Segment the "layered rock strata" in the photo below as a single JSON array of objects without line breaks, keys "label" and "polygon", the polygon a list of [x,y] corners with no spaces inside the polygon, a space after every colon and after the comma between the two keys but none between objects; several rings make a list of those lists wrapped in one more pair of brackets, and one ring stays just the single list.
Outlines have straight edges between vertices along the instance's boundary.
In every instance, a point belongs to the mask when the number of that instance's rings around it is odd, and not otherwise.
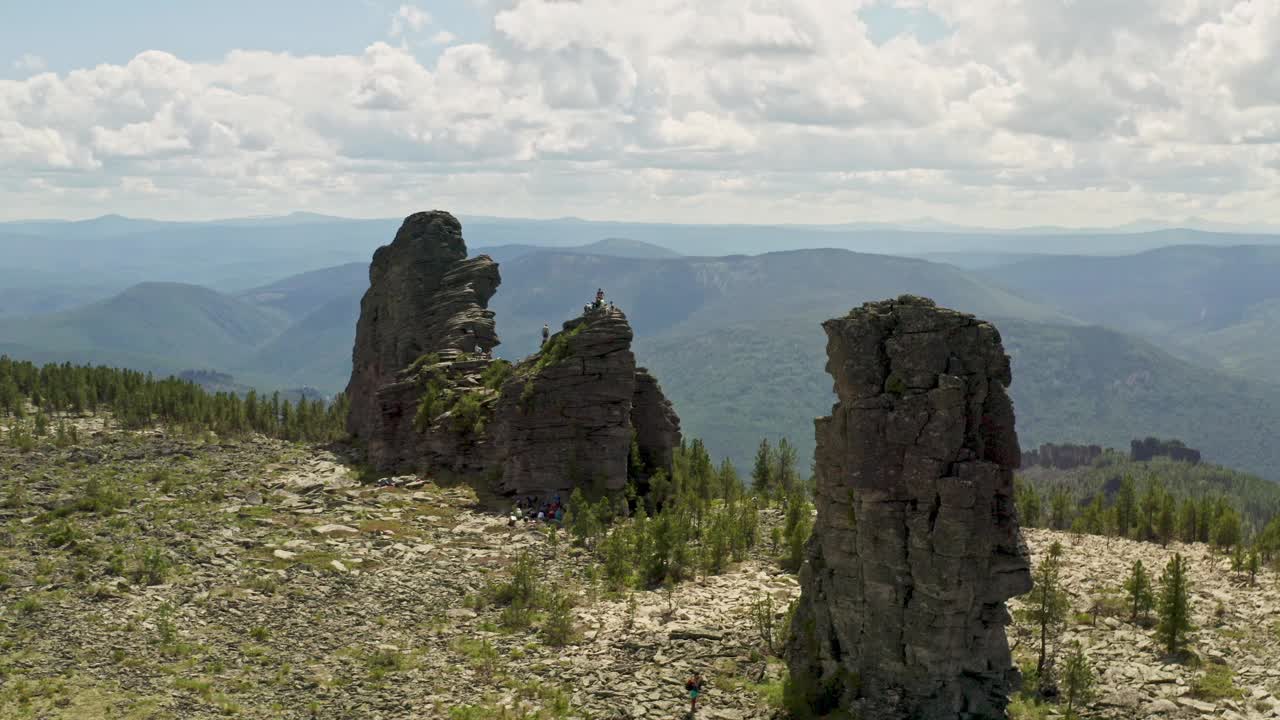
[{"label": "layered rock strata", "polygon": [[[491,350],[498,344],[493,313],[486,307],[501,281],[497,264],[484,254],[469,260],[459,221],[447,212],[419,212],[405,219],[391,244],[377,249],[370,266],[370,287],[362,299],[353,352],[353,369],[346,393],[352,404],[346,427],[354,437],[377,443],[387,422],[380,407],[379,391],[396,381],[398,374],[427,352]],[[382,450],[372,447],[370,452],[376,456]]]},{"label": "layered rock strata", "polygon": [[1020,457],[1009,396],[1010,365],[996,328],[971,316],[936,307],[931,300],[908,296],[867,305],[826,323],[828,362],[838,400],[830,416],[816,421],[817,517],[801,576],[802,593],[787,654],[794,685],[818,714],[849,708],[862,718],[1003,718],[1009,692],[1019,684],[1004,630],[1010,619],[1004,601],[1031,589],[1031,576],[1015,513],[1012,478]]},{"label": "layered rock strata", "polygon": [[[484,255],[468,261],[458,222],[445,212],[410,215],[391,245],[377,250],[357,330],[349,395],[353,404],[347,424],[354,438],[364,441],[370,462],[380,470],[418,470],[484,481],[500,493],[545,495],[585,487],[601,492],[619,492],[630,479],[643,485],[650,473],[671,470],[672,453],[681,440],[678,417],[650,372],[637,366],[631,347],[633,334],[624,312],[607,305],[570,320],[534,355],[514,365],[486,357],[498,341],[487,304],[499,284],[498,266]],[[642,468],[629,463],[633,440],[638,446]]]},{"label": "layered rock strata", "polygon": [[680,441],[678,418],[651,375],[637,366],[631,348],[633,334],[624,312],[607,306],[565,323],[562,331],[551,337],[539,354],[516,366],[512,379],[503,387],[497,410],[493,434],[502,462],[501,491],[554,493],[582,486],[609,492],[622,491],[628,478],[628,462],[633,436],[653,468],[670,472],[672,450]]}]

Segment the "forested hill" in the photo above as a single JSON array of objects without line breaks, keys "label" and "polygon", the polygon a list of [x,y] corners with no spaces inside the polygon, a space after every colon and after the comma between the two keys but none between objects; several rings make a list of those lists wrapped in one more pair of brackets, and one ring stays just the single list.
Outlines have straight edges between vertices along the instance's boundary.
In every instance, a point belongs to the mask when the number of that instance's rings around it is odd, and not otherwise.
[{"label": "forested hill", "polygon": [[[503,283],[493,301],[503,358],[519,358],[535,350],[542,323],[557,324],[578,314],[598,286],[627,314],[635,332],[638,361],[654,370],[692,435],[703,437],[712,453],[746,463],[760,438],[791,438],[804,458],[812,449],[812,418],[827,412],[832,401],[820,323],[866,301],[913,292],[997,323],[1014,363],[1013,395],[1023,447],[1046,442],[1082,442],[1116,446],[1145,435],[1180,437],[1204,451],[1206,460],[1280,479],[1280,448],[1269,431],[1280,423],[1280,387],[1195,364],[1134,335],[1080,323],[1068,314],[1033,299],[1030,291],[1011,292],[984,275],[926,261],[827,249],[715,258],[683,257],[641,258],[540,250],[516,255],[500,265]],[[235,383],[264,390],[308,386],[330,395],[346,387],[360,298],[367,286],[367,266],[354,263],[297,275],[232,296],[191,285],[154,283],[138,286],[112,299],[51,316],[0,321],[0,352],[35,361],[98,363],[168,374],[194,368],[230,373]]]}]

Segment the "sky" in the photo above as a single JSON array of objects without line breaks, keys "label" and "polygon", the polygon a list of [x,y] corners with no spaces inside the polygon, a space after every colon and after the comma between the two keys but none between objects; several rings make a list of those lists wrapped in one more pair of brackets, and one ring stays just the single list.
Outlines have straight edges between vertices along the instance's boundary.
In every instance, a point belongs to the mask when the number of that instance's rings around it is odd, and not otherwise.
[{"label": "sky", "polygon": [[220,2],[51,0],[0,5],[0,220],[39,217],[82,218],[111,213],[173,220],[310,212],[388,218],[435,207],[469,215],[677,222],[816,223],[907,221],[925,217],[987,227],[1119,225],[1140,219],[1202,218],[1227,223],[1280,225],[1280,2],[1267,0],[439,0],[411,3],[376,0],[224,0]]}]

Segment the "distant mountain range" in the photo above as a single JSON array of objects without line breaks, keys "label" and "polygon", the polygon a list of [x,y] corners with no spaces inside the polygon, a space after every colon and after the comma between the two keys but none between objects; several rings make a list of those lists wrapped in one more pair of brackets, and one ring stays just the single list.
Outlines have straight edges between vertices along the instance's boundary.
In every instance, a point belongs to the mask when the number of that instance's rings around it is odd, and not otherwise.
[{"label": "distant mountain range", "polygon": [[[202,285],[224,292],[241,292],[296,273],[369,260],[373,251],[394,235],[399,219],[349,219],[297,212],[284,217],[246,218],[206,222],[170,222],[110,216],[80,221],[25,221],[0,223],[0,317],[63,310],[100,299],[142,282],[173,282]],[[1006,263],[1008,257],[1045,254],[1121,255],[1172,245],[1280,245],[1280,235],[1212,232],[1199,229],[1154,228],[1075,231],[1052,228],[1009,230],[964,228],[928,220],[915,223],[856,223],[812,226],[694,225],[584,221],[576,219],[537,220],[463,217],[468,241],[472,248],[492,247],[496,256],[515,248],[588,248],[588,252],[631,257],[656,257],[654,246],[672,254],[715,257],[733,253],[757,254],[802,249],[825,248],[904,256],[933,256],[975,268],[966,258],[983,257],[987,267]]]},{"label": "distant mountain range", "polygon": [[[1014,396],[1023,443],[1088,441],[1124,447],[1134,435],[1177,436],[1204,450],[1207,459],[1280,479],[1280,447],[1272,438],[1280,417],[1280,379],[1269,366],[1280,349],[1255,334],[1271,330],[1280,315],[1280,283],[1267,282],[1280,268],[1280,248],[1180,247],[1121,257],[1027,257],[987,258],[979,272],[917,259],[825,249],[720,257],[689,256],[633,238],[551,249],[524,242],[477,247],[469,225],[464,228],[475,253],[488,252],[500,260],[503,283],[491,306],[497,313],[501,355],[512,359],[534,351],[543,321],[554,324],[577,314],[599,286],[629,314],[637,334],[637,358],[653,369],[676,404],[689,434],[705,438],[713,451],[745,462],[760,437],[790,436],[806,455],[812,446],[811,418],[829,410],[831,380],[823,373],[825,341],[819,323],[866,301],[913,292],[994,321],[1004,334],[1015,368]],[[359,298],[367,287],[367,258],[224,293],[190,284],[145,283],[103,300],[51,315],[0,320],[0,351],[35,360],[90,361],[167,372],[196,368],[229,372],[237,382],[265,389],[310,386],[333,393],[347,382]],[[327,220],[288,225],[292,232]]]}]

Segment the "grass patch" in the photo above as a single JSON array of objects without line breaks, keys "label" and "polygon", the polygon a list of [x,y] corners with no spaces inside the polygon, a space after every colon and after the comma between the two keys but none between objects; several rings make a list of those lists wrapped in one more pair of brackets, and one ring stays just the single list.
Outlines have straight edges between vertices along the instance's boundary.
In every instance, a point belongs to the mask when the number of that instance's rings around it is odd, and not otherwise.
[{"label": "grass patch", "polygon": [[1192,681],[1191,689],[1194,696],[1203,700],[1216,701],[1228,699],[1239,699],[1242,695],[1242,691],[1233,684],[1234,673],[1228,666],[1210,663],[1201,674]]}]

